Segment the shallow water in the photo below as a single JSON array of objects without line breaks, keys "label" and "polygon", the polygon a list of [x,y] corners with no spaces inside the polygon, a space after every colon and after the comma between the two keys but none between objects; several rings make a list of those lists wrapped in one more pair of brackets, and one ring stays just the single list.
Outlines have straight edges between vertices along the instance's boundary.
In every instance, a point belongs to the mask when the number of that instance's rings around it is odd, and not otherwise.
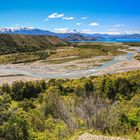
[{"label": "shallow water", "polygon": [[[96,74],[100,69],[100,71],[110,66],[119,62],[123,61],[124,59],[128,61],[131,61],[132,60],[135,53],[133,52],[129,53],[128,53],[122,56],[116,56],[113,60],[106,62],[101,66],[96,67],[96,68],[84,70],[72,71],[60,73],[52,73],[44,74],[34,73],[30,71],[21,70],[14,68],[6,67],[6,69],[4,65],[3,68],[1,65],[0,69],[0,73],[7,73],[5,74],[10,75],[14,74],[12,75],[20,74],[32,77],[43,78],[78,78],[91,75],[94,74]],[[122,59],[123,56],[123,60]]]}]

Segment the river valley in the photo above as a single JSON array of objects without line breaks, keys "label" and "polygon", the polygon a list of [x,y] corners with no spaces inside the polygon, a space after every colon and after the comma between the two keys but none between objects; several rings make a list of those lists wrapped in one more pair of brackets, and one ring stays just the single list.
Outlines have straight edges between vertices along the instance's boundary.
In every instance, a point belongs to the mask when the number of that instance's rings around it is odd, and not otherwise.
[{"label": "river valley", "polygon": [[[140,48],[138,47],[133,47],[133,51],[126,51],[127,53],[123,55],[119,55],[114,57],[104,56],[99,56],[85,60],[77,60],[65,63],[59,64],[47,64],[43,62],[35,62],[27,64],[26,63],[16,64],[12,64],[0,65],[0,81],[1,83],[8,82],[12,82],[16,80],[36,80],[40,79],[59,78],[78,78],[92,76],[108,74],[109,74],[128,71],[140,69],[140,63],[138,60],[134,59],[134,57],[139,51],[140,53]],[[89,61],[101,60],[104,59],[108,59],[108,61],[95,63],[97,64],[95,65],[90,65]],[[85,61],[86,65],[84,65],[83,61]],[[87,64],[88,62],[89,64],[88,66]],[[70,67],[74,66],[73,67],[73,68]]]}]

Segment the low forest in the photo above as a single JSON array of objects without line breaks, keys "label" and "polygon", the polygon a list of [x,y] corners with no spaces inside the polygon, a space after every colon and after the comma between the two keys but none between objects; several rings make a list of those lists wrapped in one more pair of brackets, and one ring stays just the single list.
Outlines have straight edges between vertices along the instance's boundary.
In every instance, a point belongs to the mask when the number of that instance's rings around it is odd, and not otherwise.
[{"label": "low forest", "polygon": [[62,140],[77,139],[78,136],[86,132],[94,134],[125,137],[140,140],[140,71],[132,71],[134,72],[129,72],[118,74],[77,79],[51,79],[48,81],[46,80],[26,82],[21,81],[17,81],[11,84],[12,85],[6,84],[1,85],[0,90],[0,139],[3,140]]}]

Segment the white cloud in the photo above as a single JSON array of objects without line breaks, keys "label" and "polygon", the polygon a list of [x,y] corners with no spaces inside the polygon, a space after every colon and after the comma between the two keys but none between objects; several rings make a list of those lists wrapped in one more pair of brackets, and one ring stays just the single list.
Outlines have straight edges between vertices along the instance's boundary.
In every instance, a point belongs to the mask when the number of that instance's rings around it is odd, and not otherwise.
[{"label": "white cloud", "polygon": [[117,24],[113,26],[117,27],[120,27],[122,25],[120,24]]},{"label": "white cloud", "polygon": [[89,19],[86,17],[81,17],[82,21],[83,20]]},{"label": "white cloud", "polygon": [[125,31],[124,34],[140,34],[140,31]]},{"label": "white cloud", "polygon": [[63,17],[64,20],[73,20],[75,18],[73,17]]},{"label": "white cloud", "polygon": [[75,25],[79,26],[83,23],[78,23]]},{"label": "white cloud", "polygon": [[78,31],[80,30],[71,30],[67,27],[63,28],[55,28],[54,31],[58,33],[77,33],[92,34],[105,34],[114,35],[129,34],[140,33],[140,31],[126,31],[122,32],[115,30],[117,29],[111,29],[113,30],[110,29],[109,31],[101,32],[95,32],[91,29],[85,29]]},{"label": "white cloud", "polygon": [[54,14],[49,15],[48,18],[60,18],[64,17],[64,14],[52,13]]},{"label": "white cloud", "polygon": [[58,33],[70,33],[72,31],[68,29],[70,28],[65,27],[67,28],[55,28],[54,31]]},{"label": "white cloud", "polygon": [[73,20],[75,18],[71,16],[72,17],[65,17],[64,14],[52,13],[54,14],[49,15],[48,18],[47,18],[43,21],[48,21],[50,17],[52,19],[59,18],[63,18],[65,20]]},{"label": "white cloud", "polygon": [[98,26],[99,24],[100,23],[93,22],[88,25],[93,26]]},{"label": "white cloud", "polygon": [[92,30],[88,29],[83,29],[85,30],[81,30],[80,33],[91,34],[103,34],[116,35],[120,35],[122,33],[113,31],[103,32],[93,32]]},{"label": "white cloud", "polygon": [[122,33],[118,32],[114,32],[116,31],[112,32],[114,31],[110,32],[112,31],[108,32],[105,32],[105,34],[114,35],[120,35]]},{"label": "white cloud", "polygon": [[94,34],[103,34],[116,35],[120,35],[122,33],[118,32],[114,32],[116,31],[112,32],[114,31],[110,31],[106,32],[94,32]]},{"label": "white cloud", "polygon": [[55,28],[54,31],[58,33],[79,33],[80,31],[73,29],[75,30],[72,30],[67,27],[63,28]]},{"label": "white cloud", "polygon": [[89,34],[93,34],[94,32],[92,30],[88,29],[83,29],[85,30],[81,30],[81,33]]}]

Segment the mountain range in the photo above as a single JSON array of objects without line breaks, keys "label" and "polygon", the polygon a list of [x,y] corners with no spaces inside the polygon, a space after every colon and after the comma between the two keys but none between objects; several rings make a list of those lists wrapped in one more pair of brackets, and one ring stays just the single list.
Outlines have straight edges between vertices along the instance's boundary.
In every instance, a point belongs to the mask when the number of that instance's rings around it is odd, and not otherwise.
[{"label": "mountain range", "polygon": [[46,30],[38,29],[39,28],[25,27],[19,27],[15,28],[0,28],[0,34],[17,34],[34,35],[43,35],[56,36],[62,39],[65,39],[67,41],[79,41],[84,40],[86,41],[91,40],[104,39],[108,38],[106,39],[120,39],[118,38],[124,39],[122,38],[129,39],[138,39],[140,38],[140,34],[122,34],[118,35],[102,34],[86,34],[78,32],[70,33],[57,33]]}]

